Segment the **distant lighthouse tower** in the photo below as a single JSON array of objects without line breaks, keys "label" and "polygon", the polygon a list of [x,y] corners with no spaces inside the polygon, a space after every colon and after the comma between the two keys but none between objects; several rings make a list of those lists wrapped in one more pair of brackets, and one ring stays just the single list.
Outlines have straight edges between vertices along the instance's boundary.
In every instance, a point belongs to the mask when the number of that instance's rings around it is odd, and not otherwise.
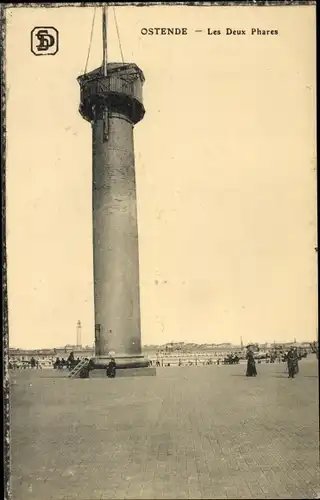
[{"label": "distant lighthouse tower", "polygon": [[81,321],[79,320],[77,321],[76,332],[76,343],[77,347],[82,347],[82,328]]},{"label": "distant lighthouse tower", "polygon": [[103,61],[102,66],[77,78],[81,91],[80,113],[84,119],[91,123],[92,131],[92,147],[93,169],[92,174],[93,236],[94,289],[95,337],[95,356],[92,360],[93,368],[105,368],[111,356],[115,358],[118,368],[132,368],[147,367],[149,363],[141,353],[141,340],[138,235],[134,146],[133,128],[144,117],[145,111],[142,99],[143,73],[135,63],[107,63],[107,39],[106,6],[103,11]]}]

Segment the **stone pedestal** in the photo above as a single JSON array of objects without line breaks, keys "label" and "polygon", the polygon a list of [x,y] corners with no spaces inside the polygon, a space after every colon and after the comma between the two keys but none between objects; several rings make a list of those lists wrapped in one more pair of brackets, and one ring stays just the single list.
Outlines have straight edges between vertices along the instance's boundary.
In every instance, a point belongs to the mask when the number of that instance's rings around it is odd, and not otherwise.
[{"label": "stone pedestal", "polygon": [[[117,369],[129,369],[148,368],[149,364],[148,360],[142,355],[137,356],[121,356],[123,357],[116,356],[114,357],[116,364]],[[97,370],[102,369],[106,370],[111,359],[111,356],[100,356],[90,359],[90,370]]]},{"label": "stone pedestal", "polygon": [[[116,372],[116,377],[114,378],[132,377],[145,376],[156,376],[156,368],[154,367],[149,367],[143,368],[139,367],[141,368],[135,368],[117,369]],[[89,378],[107,378],[106,375],[106,370],[98,369],[94,369],[96,370],[91,371],[89,375]],[[114,379],[110,379],[112,383],[112,381]]]}]

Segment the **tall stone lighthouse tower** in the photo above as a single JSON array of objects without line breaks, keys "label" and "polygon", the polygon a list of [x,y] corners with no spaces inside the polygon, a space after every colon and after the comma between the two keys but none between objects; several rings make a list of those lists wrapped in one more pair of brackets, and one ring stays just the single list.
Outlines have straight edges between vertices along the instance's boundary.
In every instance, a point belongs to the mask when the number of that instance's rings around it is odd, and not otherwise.
[{"label": "tall stone lighthouse tower", "polygon": [[92,194],[93,214],[94,307],[95,311],[95,357],[92,361],[94,368],[104,368],[113,356],[119,368],[135,368],[148,366],[148,362],[141,353],[140,299],[139,282],[139,261],[134,143],[133,133],[134,125],[144,118],[145,111],[142,100],[143,73],[136,64],[116,63],[107,63],[105,52],[102,66],[77,78],[81,91],[80,114],[91,123],[92,131],[93,188]]}]

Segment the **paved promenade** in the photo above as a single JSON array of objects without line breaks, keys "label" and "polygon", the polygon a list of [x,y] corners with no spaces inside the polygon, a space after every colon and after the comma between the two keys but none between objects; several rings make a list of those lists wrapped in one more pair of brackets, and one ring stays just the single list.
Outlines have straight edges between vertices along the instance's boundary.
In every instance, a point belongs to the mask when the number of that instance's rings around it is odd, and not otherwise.
[{"label": "paved promenade", "polygon": [[314,355],[300,362],[300,373],[296,379],[288,379],[284,364],[257,364],[258,378],[245,378],[245,365],[225,366],[172,367],[157,369],[157,377],[147,377],[108,379],[71,380],[51,370],[15,372],[11,374],[12,428],[12,478],[13,500],[43,500],[66,499],[90,500],[107,499],[175,499],[270,498],[303,499],[320,498],[318,447],[318,366]]}]

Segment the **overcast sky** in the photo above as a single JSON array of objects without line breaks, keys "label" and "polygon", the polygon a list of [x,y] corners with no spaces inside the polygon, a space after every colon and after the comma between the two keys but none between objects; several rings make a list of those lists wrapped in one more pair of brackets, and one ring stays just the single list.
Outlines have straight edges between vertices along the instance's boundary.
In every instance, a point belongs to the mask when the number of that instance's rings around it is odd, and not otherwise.
[{"label": "overcast sky", "polygon": [[[116,11],[125,61],[137,63],[145,73],[144,96],[146,116],[135,128],[135,144],[139,225],[142,335],[142,343],[161,343],[166,341],[229,342],[271,341],[312,340],[316,338],[317,311],[316,252],[315,93],[315,7],[117,7]],[[10,343],[12,347],[54,347],[76,342],[76,322],[80,319],[83,325],[82,342],[92,345],[94,333],[92,254],[91,171],[91,129],[78,113],[79,87],[76,79],[83,71],[87,55],[93,12],[93,7],[18,8],[7,11],[7,118],[8,140],[7,167],[7,233]],[[60,51],[53,57],[36,57],[30,51],[30,32],[36,26],[55,26],[60,32]],[[208,36],[206,28],[227,29],[279,29],[279,36]],[[98,8],[88,70],[101,64],[101,12]],[[187,36],[141,36],[143,27],[187,27]],[[109,8],[109,61],[120,61],[120,55],[112,12]]]}]

